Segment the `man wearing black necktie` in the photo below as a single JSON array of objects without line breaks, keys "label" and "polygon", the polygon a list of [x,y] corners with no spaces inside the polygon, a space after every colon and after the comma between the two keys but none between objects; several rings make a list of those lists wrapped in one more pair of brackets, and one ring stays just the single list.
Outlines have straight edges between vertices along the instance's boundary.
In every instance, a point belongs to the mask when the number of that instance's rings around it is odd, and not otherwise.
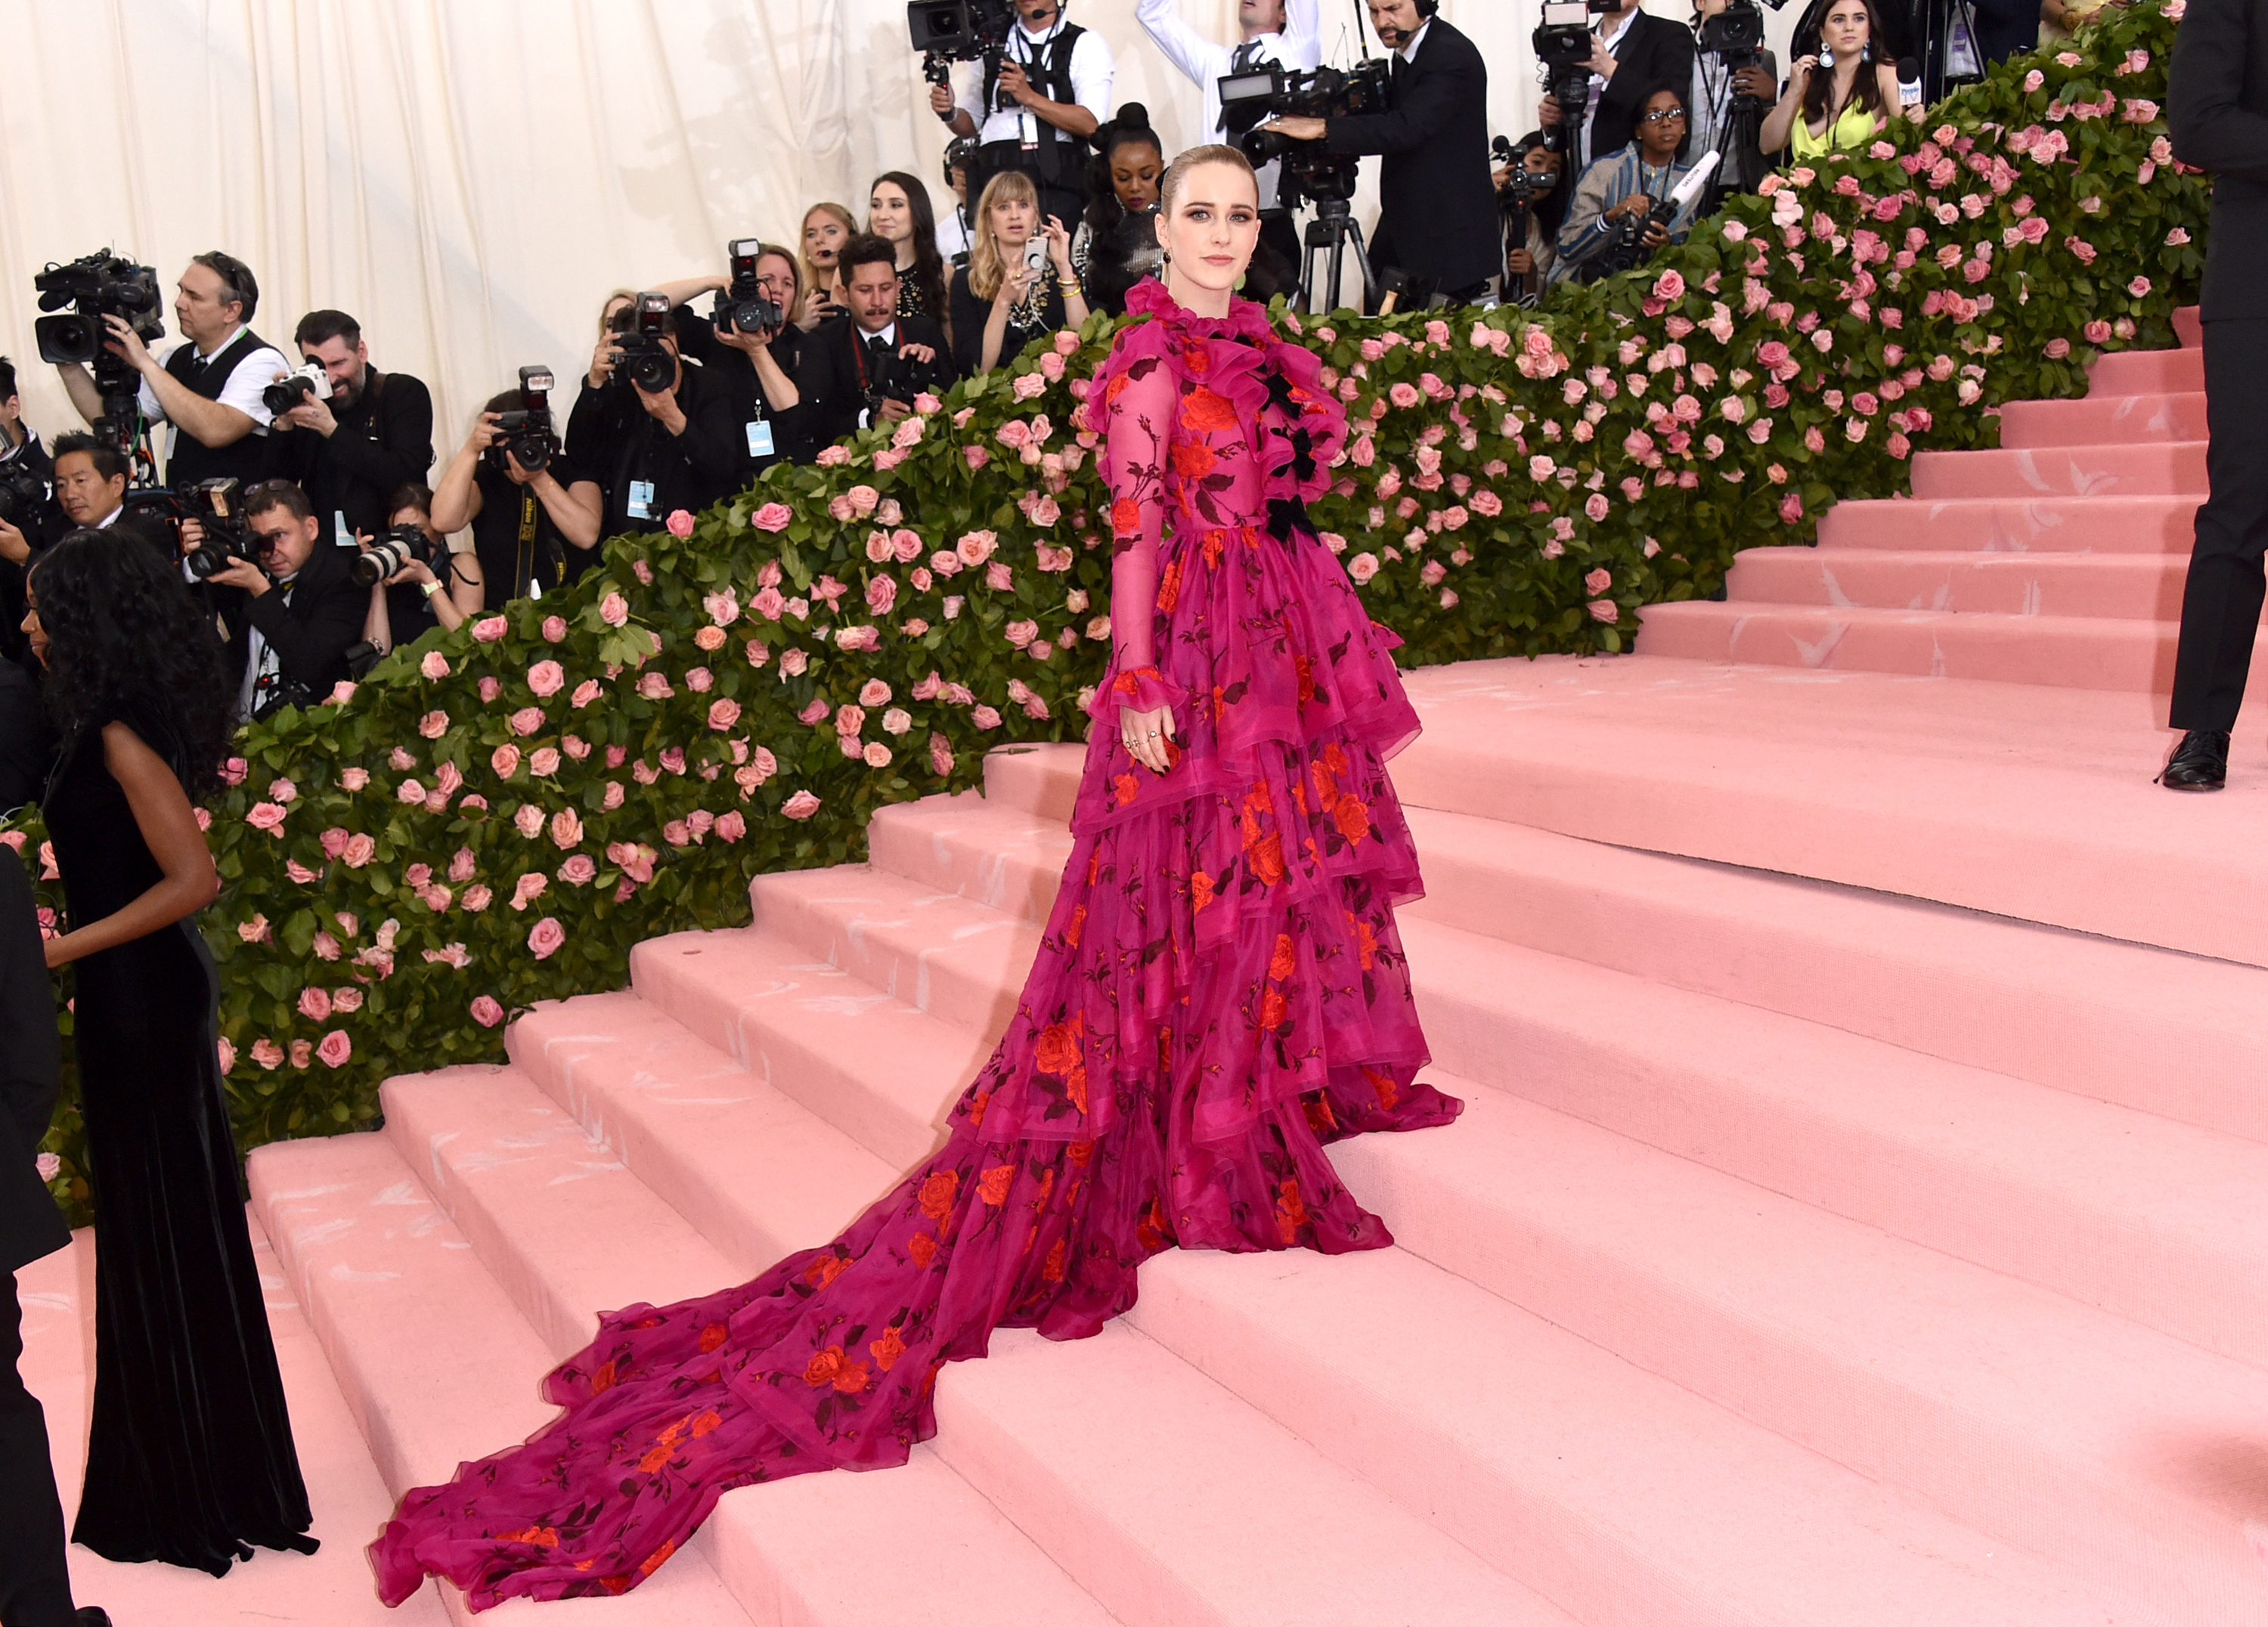
[{"label": "man wearing black necktie", "polygon": [[1380,180],[1381,212],[1371,254],[1376,269],[1397,268],[1432,284],[1449,304],[1480,298],[1504,265],[1501,230],[1490,163],[1486,65],[1478,48],[1437,13],[1437,0],[1368,0],[1369,17],[1381,43],[1393,54],[1391,108],[1382,114],[1333,118],[1292,117],[1267,125],[1295,139],[1322,141],[1335,154],[1384,154]]},{"label": "man wearing black necktie", "polygon": [[942,394],[958,376],[942,328],[931,318],[897,313],[899,286],[895,245],[865,233],[852,239],[838,256],[848,314],[820,324],[806,339],[797,381],[807,421],[822,445],[877,423],[895,423],[909,415],[915,397],[924,392]]},{"label": "man wearing black necktie", "polygon": [[[1273,65],[1289,71],[1313,71],[1321,62],[1321,0],[1239,0],[1241,40],[1233,49],[1202,36],[1179,15],[1173,0],[1140,0],[1137,18],[1166,57],[1200,87],[1203,101],[1201,142],[1234,144],[1237,134],[1229,130],[1219,92],[1220,78]],[[1279,160],[1260,167],[1258,176],[1263,218],[1262,240],[1296,269],[1302,254],[1298,231],[1291,212],[1278,205]]]}]

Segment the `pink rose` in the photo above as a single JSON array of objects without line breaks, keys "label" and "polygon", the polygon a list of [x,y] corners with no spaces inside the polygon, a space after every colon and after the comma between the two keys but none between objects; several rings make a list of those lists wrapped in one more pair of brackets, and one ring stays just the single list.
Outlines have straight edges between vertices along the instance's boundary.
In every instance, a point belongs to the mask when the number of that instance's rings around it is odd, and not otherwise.
[{"label": "pink rose", "polygon": [[563,670],[557,661],[545,659],[536,663],[528,669],[527,682],[532,692],[540,697],[549,697],[557,693],[563,686],[564,677]]},{"label": "pink rose", "polygon": [[499,779],[510,779],[519,767],[522,758],[520,747],[508,742],[496,747],[492,753],[490,762],[492,770]]},{"label": "pink rose", "polygon": [[687,672],[685,678],[686,686],[692,692],[697,694],[707,693],[713,686],[713,674],[706,666],[695,666]]},{"label": "pink rose", "polygon": [[987,566],[987,585],[992,591],[1005,593],[1012,592],[1012,577],[1011,568],[1005,561],[995,560]]},{"label": "pink rose", "polygon": [[477,997],[470,1002],[469,1013],[475,1021],[484,1027],[495,1027],[504,1020],[505,1014],[504,1008],[492,998],[485,994]]},{"label": "pink rose", "polygon": [[984,563],[990,559],[997,549],[997,534],[988,529],[968,532],[959,540],[954,551],[960,563],[972,568]]},{"label": "pink rose", "polygon": [[482,618],[474,623],[472,631],[475,641],[485,644],[498,642],[507,634],[509,625],[507,618],[500,614]]},{"label": "pink rose", "polygon": [[821,806],[821,799],[807,790],[797,791],[784,803],[780,811],[784,817],[799,821],[810,818]]},{"label": "pink rose", "polygon": [[738,721],[742,710],[738,702],[729,698],[720,698],[711,703],[707,715],[709,727],[713,731],[721,733],[730,730]]},{"label": "pink rose", "polygon": [[672,512],[666,522],[666,527],[670,534],[681,540],[690,536],[694,528],[694,518],[688,511],[679,509]]},{"label": "pink rose", "polygon": [[596,861],[587,855],[575,854],[566,859],[558,872],[559,880],[567,885],[580,886],[588,885],[595,877],[597,871]]},{"label": "pink rose", "polygon": [[663,839],[672,846],[681,847],[690,844],[695,839],[688,824],[681,821],[671,821],[665,824],[662,830]]},{"label": "pink rose", "polygon": [[249,921],[239,922],[237,928],[240,939],[247,944],[255,944],[267,941],[269,934],[269,924],[264,914],[255,914]]},{"label": "pink rose", "polygon": [[775,622],[779,621],[785,609],[786,600],[776,587],[762,586],[751,600],[751,608],[765,619]]},{"label": "pink rose", "polygon": [[1656,280],[1653,288],[1653,295],[1657,299],[1671,302],[1682,299],[1686,294],[1686,285],[1683,275],[1673,269],[1663,272]]},{"label": "pink rose", "polygon": [[254,828],[275,834],[287,816],[287,810],[280,805],[271,802],[261,802],[254,805],[246,816],[246,822]]},{"label": "pink rose", "polygon": [[728,844],[736,843],[746,835],[747,824],[745,818],[736,810],[728,812],[718,818],[714,829],[719,839]]},{"label": "pink rose", "polygon": [[895,606],[897,594],[897,584],[894,578],[887,575],[878,575],[870,578],[865,585],[865,598],[869,613],[879,617],[889,615]]},{"label": "pink rose", "polygon": [[579,844],[584,836],[584,828],[578,814],[572,808],[560,810],[552,817],[549,827],[551,837],[555,844],[562,849],[572,848]]},{"label": "pink rose", "polygon": [[509,725],[513,733],[524,737],[538,732],[545,723],[545,716],[541,709],[531,706],[518,710],[510,716]]},{"label": "pink rose", "polygon": [[571,704],[578,709],[586,707],[598,699],[603,690],[598,680],[586,680],[577,687],[571,698]]},{"label": "pink rose", "polygon": [[2136,276],[2126,286],[2126,291],[2132,297],[2139,298],[2146,297],[2150,293],[2152,286],[2150,279],[2145,276]]},{"label": "pink rose", "polygon": [[315,1049],[315,1056],[328,1067],[335,1069],[344,1064],[351,1056],[352,1048],[349,1035],[342,1030],[333,1030],[325,1035]]},{"label": "pink rose", "polygon": [[866,743],[862,754],[864,761],[869,768],[880,769],[888,767],[894,755],[888,747],[880,741]]},{"label": "pink rose", "polygon": [[541,830],[544,824],[544,817],[541,809],[534,804],[522,804],[516,810],[513,816],[513,824],[524,838],[534,839]]},{"label": "pink rose", "polygon": [[355,833],[349,837],[341,857],[349,868],[359,868],[366,866],[375,857],[375,839],[364,833]]},{"label": "pink rose", "polygon": [[838,736],[844,738],[857,737],[862,731],[865,720],[865,712],[859,706],[846,704],[836,710],[834,719],[834,726]]},{"label": "pink rose", "polygon": [[426,680],[438,681],[446,677],[450,671],[449,662],[438,650],[426,653],[421,660],[420,672]]},{"label": "pink rose", "polygon": [[1618,618],[1618,607],[1613,601],[1602,600],[1589,602],[1586,607],[1594,620],[1605,623],[1615,623]]},{"label": "pink rose", "polygon": [[485,910],[492,901],[493,897],[492,890],[485,884],[476,884],[466,889],[460,901],[463,908],[471,912],[478,913]]},{"label": "pink rose", "polygon": [[447,731],[449,725],[448,714],[445,710],[437,710],[427,712],[419,719],[418,731],[421,736],[428,740],[437,739]]},{"label": "pink rose", "polygon": [[990,451],[979,445],[970,444],[963,445],[961,452],[968,467],[972,472],[983,470],[990,462]]},{"label": "pink rose", "polygon": [[776,534],[785,529],[794,518],[792,509],[787,504],[775,501],[767,503],[758,509],[751,518],[751,523],[760,530]]},{"label": "pink rose", "polygon": [[568,624],[563,617],[555,615],[548,616],[543,620],[541,629],[541,637],[548,642],[556,643],[565,638],[568,633]]}]

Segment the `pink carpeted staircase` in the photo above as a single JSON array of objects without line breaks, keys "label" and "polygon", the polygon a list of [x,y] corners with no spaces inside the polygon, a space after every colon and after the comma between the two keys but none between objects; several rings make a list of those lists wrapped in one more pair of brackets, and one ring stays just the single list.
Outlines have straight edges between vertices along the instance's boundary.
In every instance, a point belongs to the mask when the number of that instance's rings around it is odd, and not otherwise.
[{"label": "pink carpeted staircase", "polygon": [[[1651,611],[1638,657],[1440,667],[1410,681],[1427,732],[1395,764],[1430,886],[1403,926],[1440,1083],[1469,1103],[1452,1128],[1342,1144],[1333,1156],[1400,1246],[1351,1258],[1167,1254],[1145,1267],[1141,1304],[1095,1340],[1062,1346],[1012,1333],[939,1380],[940,1434],[901,1472],[811,1476],[732,1493],[696,1543],[627,1598],[504,1609],[498,1620],[832,1627],[999,1619],[1145,1626],[1562,1627],[2232,1627],[2268,1619],[2268,759],[2242,740],[2228,792],[2176,799],[2149,784],[2166,746],[2148,665],[2086,675],[2169,611],[2191,497],[1979,495],[1838,509],[1823,547],[1744,556],[1732,604]],[[252,1159],[253,1200],[387,1487],[427,1482],[543,1423],[534,1379],[591,1334],[599,1309],[714,1289],[829,1235],[938,1144],[942,1119],[1008,1018],[1065,855],[1077,747],[996,752],[984,791],[880,813],[866,865],[760,879],[753,927],[641,945],[630,990],[540,1008],[510,1030],[512,1064],[393,1080],[383,1133],[269,1146]],[[2135,406],[2009,409],[2010,438],[2066,417],[2098,441],[2185,421],[2191,356],[2110,358],[2097,382]],[[1940,490],[1992,482],[2014,453],[1981,452],[1926,465]],[[1800,584],[1875,601],[1945,594],[1943,609],[1798,609]],[[2023,593],[2069,607],[2064,644],[2029,642]],[[1913,623],[1926,659],[1845,664],[1867,629],[1894,654]],[[2013,601],[1989,573],[2004,560],[2041,568]],[[1792,645],[1839,625],[1852,630],[1816,663]],[[1780,607],[1746,596],[1782,572]]]}]

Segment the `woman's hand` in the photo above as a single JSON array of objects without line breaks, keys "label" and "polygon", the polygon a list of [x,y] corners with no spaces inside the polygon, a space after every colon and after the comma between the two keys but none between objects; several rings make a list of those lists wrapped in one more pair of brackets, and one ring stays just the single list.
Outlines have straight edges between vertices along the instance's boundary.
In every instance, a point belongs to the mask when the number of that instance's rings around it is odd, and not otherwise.
[{"label": "woman's hand", "polygon": [[1147,710],[1121,710],[1119,720],[1123,745],[1135,762],[1160,775],[1167,774],[1173,763],[1168,744],[1176,736],[1170,706]]},{"label": "woman's hand", "polygon": [[1071,249],[1071,234],[1058,217],[1051,215],[1047,217],[1044,233],[1049,258],[1061,277],[1069,278],[1074,275]]},{"label": "woman's hand", "polygon": [[1004,272],[1000,288],[995,298],[995,310],[1005,312],[1021,301],[1032,284],[1035,274],[1027,264],[1020,260],[1012,264]]},{"label": "woman's hand", "polygon": [[438,583],[439,579],[430,565],[423,560],[412,558],[399,571],[387,579],[387,585],[410,584]]},{"label": "woman's hand", "polygon": [[1621,219],[1632,215],[1645,216],[1651,212],[1652,198],[1645,193],[1637,193],[1624,198],[1608,210],[1605,216],[1609,219]]}]

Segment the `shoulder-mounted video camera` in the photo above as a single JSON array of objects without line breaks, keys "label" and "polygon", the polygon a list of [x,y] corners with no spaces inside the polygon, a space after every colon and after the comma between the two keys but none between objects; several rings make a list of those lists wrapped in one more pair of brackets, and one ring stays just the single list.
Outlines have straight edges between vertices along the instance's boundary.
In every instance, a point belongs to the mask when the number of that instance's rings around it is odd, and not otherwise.
[{"label": "shoulder-mounted video camera", "polygon": [[50,265],[33,277],[40,310],[55,313],[70,305],[72,313],[40,317],[33,325],[40,360],[55,364],[95,364],[107,357],[105,318],[114,315],[126,319],[146,343],[165,336],[162,304],[153,268],[135,264],[106,250],[65,263]]},{"label": "shoulder-mounted video camera", "polygon": [[764,247],[761,239],[735,239],[726,246],[731,281],[728,289],[716,291],[712,306],[712,321],[719,333],[770,334],[780,329],[786,319],[782,306],[767,294],[757,276],[757,266]]},{"label": "shoulder-mounted video camera", "polygon": [[669,329],[672,308],[668,295],[660,291],[640,292],[634,305],[622,309],[610,319],[609,327],[617,336],[618,358],[608,380],[618,385],[631,385],[651,394],[668,391],[676,375],[676,358],[663,339]]},{"label": "shoulder-mounted video camera", "polygon": [[493,438],[482,453],[484,462],[497,473],[509,473],[507,455],[529,475],[542,472],[560,448],[549,404],[549,394],[556,384],[550,368],[531,364],[519,369],[520,406],[497,413]]},{"label": "shoulder-mounted video camera", "polygon": [[1359,155],[1333,153],[1322,142],[1296,140],[1277,131],[1256,128],[1266,120],[1288,117],[1336,118],[1381,114],[1388,108],[1389,68],[1386,59],[1373,57],[1346,71],[1326,66],[1305,72],[1271,64],[1221,77],[1219,84],[1227,129],[1238,135],[1240,147],[1256,166],[1281,160],[1278,200],[1294,209],[1302,199],[1345,200],[1353,197],[1360,162]]},{"label": "shoulder-mounted video camera", "polygon": [[1547,142],[1555,151],[1568,151],[1571,134],[1580,131],[1589,100],[1590,62],[1595,47],[1590,18],[1612,10],[1612,0],[1544,0],[1542,18],[1532,35],[1531,42],[1545,91],[1561,107],[1560,124],[1546,130]]},{"label": "shoulder-mounted video camera", "polygon": [[932,86],[950,84],[950,63],[995,59],[1005,54],[1016,18],[1012,0],[908,0],[909,34],[913,48],[924,54],[924,77]]}]

